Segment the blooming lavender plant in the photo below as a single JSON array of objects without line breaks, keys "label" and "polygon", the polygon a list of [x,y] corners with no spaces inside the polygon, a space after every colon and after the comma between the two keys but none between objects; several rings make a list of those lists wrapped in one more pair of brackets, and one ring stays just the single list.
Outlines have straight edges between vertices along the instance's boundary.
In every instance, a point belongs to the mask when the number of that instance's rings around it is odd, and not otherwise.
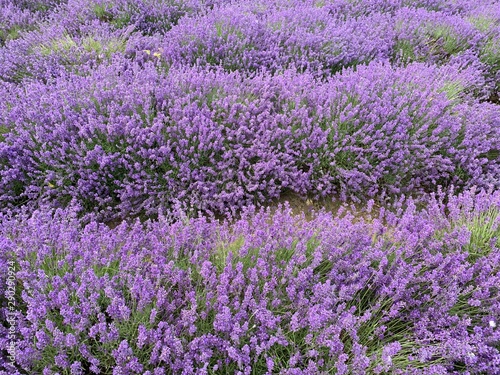
[{"label": "blooming lavender plant", "polygon": [[2,255],[16,258],[20,308],[17,368],[34,373],[151,373],[193,374],[198,373],[245,373],[318,374],[333,370],[340,374],[385,373],[498,373],[500,335],[495,325],[500,318],[499,273],[495,265],[499,260],[500,199],[498,194],[468,192],[459,196],[450,196],[446,205],[438,199],[431,200],[426,211],[418,212],[411,201],[406,201],[402,214],[382,214],[370,224],[345,212],[335,216],[321,212],[308,222],[285,209],[273,214],[247,212],[242,219],[230,225],[195,219],[173,223],[161,219],[145,225],[124,223],[112,230],[95,222],[81,228],[72,212],[40,212],[22,221],[4,218],[1,230]]},{"label": "blooming lavender plant", "polygon": [[0,13],[0,46],[3,46],[7,42],[11,40],[16,39],[25,31],[36,28],[36,24],[39,19],[39,17],[25,9],[22,9],[8,0],[2,0],[0,3],[1,12]]},{"label": "blooming lavender plant", "polygon": [[61,7],[60,11],[54,14],[54,21],[69,27],[78,27],[79,24],[91,22],[97,20],[108,24],[114,29],[123,29],[133,26],[142,33],[150,35],[157,33],[164,33],[177,23],[182,17],[203,14],[217,4],[221,4],[225,2],[224,0],[123,0],[92,0],[88,1],[74,0],[68,0],[66,5]]},{"label": "blooming lavender plant", "polygon": [[391,49],[394,33],[390,16],[378,13],[354,19],[342,20],[338,17],[333,17],[326,8],[302,4],[285,8],[275,4],[259,3],[255,4],[238,4],[216,9],[202,17],[182,19],[177,26],[165,35],[165,42],[162,46],[162,56],[173,65],[181,64],[210,66],[219,64],[227,70],[252,71],[260,70],[281,71],[291,67],[316,73],[329,75],[346,67],[368,62],[372,60],[388,58]]},{"label": "blooming lavender plant", "polygon": [[[497,119],[494,106],[475,114],[467,95],[481,85],[482,76],[471,69],[454,66],[439,69],[417,64],[395,70],[386,64],[372,64],[354,71],[346,71],[325,83],[318,82],[313,76],[290,71],[276,76],[262,73],[249,79],[238,73],[212,72],[196,69],[171,70],[168,76],[160,75],[153,63],[132,64],[123,59],[86,77],[61,78],[54,84],[31,83],[26,90],[34,94],[24,96],[20,90],[4,112],[5,141],[1,145],[3,206],[9,207],[27,202],[53,201],[64,205],[75,198],[89,210],[110,217],[157,212],[158,207],[170,207],[175,201],[210,211],[233,210],[245,204],[277,197],[287,188],[301,194],[311,193],[321,195],[340,193],[343,197],[384,196],[429,190],[435,184],[465,186],[476,184],[486,185],[498,182]],[[485,140],[473,152],[469,146],[478,141],[476,134],[481,134]]]},{"label": "blooming lavender plant", "polygon": [[66,28],[58,26],[44,28],[42,31],[31,32],[25,35],[22,39],[14,41],[0,51],[0,60],[2,64],[0,71],[0,79],[9,82],[19,83],[25,80],[38,80],[44,82],[50,82],[55,78],[71,72],[81,75],[87,74],[101,64],[111,60],[114,55],[124,55],[127,40],[134,29],[113,31],[105,24],[95,23],[80,27],[77,33],[70,33]]}]

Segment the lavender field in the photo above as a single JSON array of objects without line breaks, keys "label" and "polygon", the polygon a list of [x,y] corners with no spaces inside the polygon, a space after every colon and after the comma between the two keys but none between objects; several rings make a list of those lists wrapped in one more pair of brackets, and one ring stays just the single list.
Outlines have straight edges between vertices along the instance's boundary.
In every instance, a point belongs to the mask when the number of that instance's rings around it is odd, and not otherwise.
[{"label": "lavender field", "polygon": [[0,375],[191,375],[243,375],[500,374],[500,49],[500,0],[0,0]]}]

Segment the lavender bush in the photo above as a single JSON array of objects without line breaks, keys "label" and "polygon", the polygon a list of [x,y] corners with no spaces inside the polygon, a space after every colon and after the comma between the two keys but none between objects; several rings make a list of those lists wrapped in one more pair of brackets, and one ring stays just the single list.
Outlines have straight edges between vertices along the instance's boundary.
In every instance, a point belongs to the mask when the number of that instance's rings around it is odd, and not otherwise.
[{"label": "lavender bush", "polygon": [[500,90],[499,82],[500,72],[499,55],[500,57],[500,45],[498,41],[500,33],[500,10],[498,6],[486,5],[474,10],[469,17],[470,22],[485,35],[484,41],[481,46],[479,56],[488,68],[487,71],[490,78],[496,86],[496,92],[494,94],[498,103],[498,94]]},{"label": "lavender bush", "polygon": [[25,31],[36,28],[36,24],[39,19],[39,17],[28,10],[20,8],[8,0],[2,0],[0,3],[1,10],[0,15],[0,46],[3,46],[7,42],[17,38]]},{"label": "lavender bush", "polygon": [[50,82],[54,79],[69,73],[85,75],[104,62],[110,61],[113,56],[125,53],[127,40],[134,29],[129,28],[125,30],[113,31],[105,24],[94,23],[81,28],[78,33],[70,33],[65,28],[57,26],[26,34],[24,38],[12,42],[0,52],[0,60],[3,64],[0,68],[0,78],[7,82],[19,83],[25,80],[36,80],[44,82]]},{"label": "lavender bush", "polygon": [[375,14],[355,19],[342,20],[338,17],[333,17],[326,8],[302,4],[292,7],[273,9],[272,5],[253,4],[246,6],[239,4],[214,10],[203,17],[185,18],[165,36],[165,44],[160,47],[164,58],[171,64],[220,65],[228,70],[253,71],[264,69],[272,71],[281,71],[291,67],[321,74],[330,74],[345,67],[388,57],[393,43],[394,33],[389,15]]},{"label": "lavender bush", "polygon": [[[419,213],[409,200],[400,214],[382,214],[370,224],[345,212],[337,216],[320,212],[309,223],[285,209],[275,212],[246,213],[242,219],[230,225],[194,219],[171,223],[163,219],[145,224],[122,224],[113,230],[95,222],[81,228],[72,213],[67,211],[41,212],[23,221],[4,219],[1,229],[2,260],[15,259],[18,277],[16,298],[20,309],[16,324],[19,328],[17,368],[33,373],[167,374],[242,373],[318,374],[333,371],[338,374],[394,373],[399,374],[500,373],[500,333],[497,326],[500,316],[499,282],[500,194],[470,193],[450,197],[447,205],[437,198],[430,201],[427,209]],[[5,348],[6,340],[0,340],[0,348]]]},{"label": "lavender bush", "polygon": [[399,53],[399,58],[403,60],[432,61],[440,62],[452,56],[473,48],[477,49],[482,37],[481,33],[467,20],[460,16],[456,15],[449,15],[443,12],[430,11],[423,9],[415,9],[403,8],[398,11],[395,17],[397,34],[396,39],[395,53]]},{"label": "lavender bush", "polygon": [[153,63],[132,64],[122,59],[85,77],[61,78],[52,84],[30,83],[12,96],[3,113],[5,127],[9,129],[0,145],[1,203],[6,208],[21,204],[49,201],[64,205],[75,199],[89,210],[111,218],[143,213],[153,214],[161,207],[170,207],[174,202],[208,211],[220,212],[277,197],[286,189],[302,194],[310,193],[323,196],[334,193],[347,197],[389,197],[396,194],[427,191],[437,184],[445,186],[498,185],[500,174],[498,152],[499,129],[496,105],[474,104],[468,93],[481,89],[484,81],[474,70],[456,65],[438,68],[417,64],[395,69],[388,65],[374,63],[356,70],[347,70],[323,84],[310,75],[288,71],[281,75],[257,74],[251,80],[240,74],[190,69],[171,70],[166,76],[160,74]]},{"label": "lavender bush", "polygon": [[33,30],[38,28],[39,24],[49,17],[55,9],[65,1],[62,0],[0,0],[0,46],[2,46],[7,42],[18,38],[25,32]]}]

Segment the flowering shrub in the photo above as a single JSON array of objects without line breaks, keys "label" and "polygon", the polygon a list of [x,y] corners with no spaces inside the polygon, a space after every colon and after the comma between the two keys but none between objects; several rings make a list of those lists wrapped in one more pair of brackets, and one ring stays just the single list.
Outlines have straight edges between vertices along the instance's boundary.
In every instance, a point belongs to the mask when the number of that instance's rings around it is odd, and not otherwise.
[{"label": "flowering shrub", "polygon": [[[1,260],[14,259],[17,267],[18,347],[16,367],[29,373],[116,374],[280,373],[285,374],[318,374],[333,370],[340,374],[389,373],[401,374],[498,373],[500,369],[499,293],[500,275],[497,265],[500,260],[500,194],[468,192],[459,196],[450,196],[446,205],[439,199],[431,200],[427,209],[419,213],[409,200],[400,214],[382,214],[371,222],[356,220],[347,211],[336,216],[320,212],[309,222],[283,209],[274,214],[246,212],[242,219],[230,225],[194,219],[171,223],[164,219],[143,225],[122,223],[115,230],[94,222],[82,227],[69,211],[40,212],[22,222],[4,217],[0,231]],[[7,342],[0,338],[0,349],[5,349]]]},{"label": "flowering shrub", "polygon": [[448,15],[443,12],[434,12],[423,9],[412,9],[405,8],[398,10],[395,18],[396,24],[397,40],[395,50],[399,55],[398,57],[403,60],[420,61],[435,61],[439,62],[449,58],[449,57],[463,52],[472,48],[476,48],[482,37],[481,33],[469,22],[465,19],[457,15]]},{"label": "flowering shrub", "polygon": [[214,9],[204,17],[185,18],[165,36],[165,43],[162,47],[162,54],[167,61],[173,64],[189,65],[196,64],[205,66],[220,65],[227,70],[252,71],[263,69],[271,71],[282,71],[290,67],[322,74],[330,74],[348,66],[352,66],[373,60],[387,58],[391,49],[394,31],[389,15],[375,14],[354,19],[342,20],[338,17],[333,17],[326,8],[301,4],[292,7],[273,9],[272,4],[237,5]]},{"label": "flowering shrub", "polygon": [[3,64],[0,68],[0,77],[3,81],[18,83],[27,79],[48,82],[59,76],[71,73],[82,75],[88,74],[99,65],[104,62],[112,60],[113,56],[125,54],[127,40],[133,29],[115,31],[111,31],[107,25],[93,24],[81,28],[78,33],[69,33],[65,28],[58,26],[43,29],[43,31],[28,33],[24,38],[12,42],[6,47],[0,51],[0,60]]},{"label": "flowering shrub", "polygon": [[0,3],[0,7],[2,7],[2,11],[0,13],[0,47],[10,40],[18,38],[23,31],[26,31],[36,27],[36,23],[39,17],[25,9],[21,9],[10,1],[8,0],[2,0]]},{"label": "flowering shrub", "polygon": [[223,0],[84,0],[66,0],[59,9],[51,14],[52,22],[71,29],[76,29],[83,24],[96,22],[108,24],[113,30],[126,29],[132,26],[138,31],[145,34],[152,35],[158,33],[165,33],[183,17],[190,16],[203,13],[217,4],[226,2]]},{"label": "flowering shrub", "polygon": [[312,76],[288,71],[281,75],[258,74],[249,80],[239,73],[211,72],[195,69],[171,70],[167,76],[160,75],[151,62],[143,66],[118,60],[86,77],[61,78],[53,84],[30,83],[20,92],[11,96],[11,103],[2,113],[8,130],[0,147],[0,201],[4,207],[30,202],[53,201],[63,205],[74,199],[88,209],[109,218],[144,213],[156,213],[159,207],[169,207],[176,202],[203,210],[220,212],[277,197],[286,189],[301,193],[325,194],[338,193],[345,197],[381,197],[428,190],[435,184],[461,186],[499,184],[498,119],[493,105],[481,104],[471,109],[467,93],[481,87],[483,80],[474,70],[457,66],[438,68],[417,64],[395,69],[386,64],[373,64],[344,72],[323,84]]},{"label": "flowering shrub", "polygon": [[487,74],[490,78],[496,87],[496,92],[497,102],[500,89],[500,62],[500,44],[497,37],[500,35],[500,9],[496,6],[489,4],[474,10],[469,17],[470,22],[485,35],[484,41],[481,46],[479,55],[481,60],[488,67]]},{"label": "flowering shrub", "polygon": [[63,2],[62,0],[0,0],[0,47],[4,46],[7,42],[22,37],[23,33],[37,29],[40,23],[46,19],[51,13],[51,11]]}]

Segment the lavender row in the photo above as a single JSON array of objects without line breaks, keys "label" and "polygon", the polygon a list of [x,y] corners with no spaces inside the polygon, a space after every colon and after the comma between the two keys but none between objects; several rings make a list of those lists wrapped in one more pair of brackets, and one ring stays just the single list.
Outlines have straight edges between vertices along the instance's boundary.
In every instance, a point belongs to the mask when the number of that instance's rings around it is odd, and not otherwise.
[{"label": "lavender row", "polygon": [[[232,225],[193,219],[171,223],[164,218],[145,224],[122,224],[114,229],[93,222],[82,228],[72,211],[42,211],[20,221],[3,217],[0,233],[2,278],[9,263],[16,270],[15,297],[16,362],[15,369],[6,364],[7,335],[0,335],[0,366],[4,366],[3,374],[17,374],[16,370],[46,375],[59,373],[84,374],[322,374],[334,371],[338,374],[500,374],[500,297],[498,289],[500,282],[500,195],[472,191],[459,196],[431,200],[426,211],[418,212],[409,200],[398,215],[382,213],[370,223],[355,218],[346,211],[338,215],[318,214],[309,222],[284,209],[274,214],[245,212],[244,217]],[[2,300],[2,314],[7,314],[6,300]],[[8,327],[5,321],[0,328],[6,334]]]},{"label": "lavender row", "polygon": [[275,9],[266,3],[254,4],[237,3],[213,11],[202,17],[185,18],[165,36],[165,42],[160,47],[166,61],[172,64],[222,65],[226,70],[253,71],[261,69],[280,71],[292,67],[328,75],[344,67],[389,58],[395,34],[391,15],[378,13],[354,19],[342,20],[331,15],[325,7],[299,5],[294,7],[282,7]]},{"label": "lavender row", "polygon": [[263,69],[275,72],[293,67],[323,76],[328,76],[347,67],[374,61],[390,60],[393,64],[403,64],[414,61],[442,64],[455,61],[474,63],[478,59],[481,64],[476,66],[492,81],[497,82],[500,30],[500,16],[498,4],[486,4],[461,14],[443,10],[439,11],[427,8],[397,7],[391,12],[380,10],[351,17],[344,11],[334,11],[324,3],[302,4],[274,9],[267,3],[236,4],[213,10],[204,16],[184,18],[164,36],[165,41],[159,48],[164,59],[171,64],[181,64],[210,66],[221,65],[227,70],[252,71]]},{"label": "lavender row", "polygon": [[[410,58],[432,61],[432,55],[452,55],[470,49],[477,49],[484,36],[469,22],[456,15],[422,9],[403,8],[393,13],[372,12],[352,19],[343,13],[332,15],[330,8],[303,4],[275,9],[266,3],[236,4],[211,11],[206,16],[185,18],[165,36],[165,43],[161,47],[166,60],[175,64],[221,65],[229,70],[251,71],[263,68],[274,71],[294,67],[328,75],[345,67],[375,60],[393,59],[406,60]],[[404,46],[405,50],[403,56],[399,56]]]},{"label": "lavender row", "polygon": [[[388,60],[397,65],[415,61],[443,64],[456,61],[473,64],[495,85],[498,80],[500,17],[498,3],[489,2],[473,7],[458,3],[455,7],[437,2],[414,4],[398,1],[375,1],[371,4],[362,2],[364,13],[344,7],[342,2],[335,3],[300,1],[293,3],[278,1],[261,2],[209,3],[197,2],[153,4],[121,0],[112,2],[102,1],[85,2],[71,1],[52,15],[50,22],[38,31],[24,34],[20,40],[14,41],[0,51],[0,76],[3,80],[19,82],[26,78],[47,80],[68,70],[82,74],[101,63],[108,63],[111,55],[141,56],[145,50],[168,66],[200,65],[205,66],[221,66],[230,71],[250,72],[261,70],[276,72],[294,68],[324,77],[350,66]],[[349,2],[354,8],[360,4]]]},{"label": "lavender row", "polygon": [[33,82],[21,87],[3,84],[6,100],[0,108],[0,118],[4,127],[0,149],[0,201],[3,209],[49,201],[62,206],[75,199],[90,210],[109,217],[157,213],[159,207],[168,208],[176,204],[208,211],[235,210],[245,205],[278,197],[287,189],[301,194],[338,195],[345,198],[385,197],[434,190],[436,185],[465,187],[474,185],[499,187],[500,167],[498,152],[500,145],[498,110],[494,104],[472,102],[468,94],[482,89],[485,80],[474,68],[457,65],[439,68],[414,63],[402,69],[376,63],[337,75],[327,82],[319,82],[311,75],[288,71],[280,75],[257,74],[250,80],[243,74],[193,69],[172,70],[165,76],[151,63],[141,65],[122,59],[85,77],[62,78],[52,85]]},{"label": "lavender row", "polygon": [[[136,38],[146,34],[153,34],[167,30],[186,14],[200,12],[206,7],[210,7],[210,1],[175,2],[139,1],[122,0],[118,1],[98,0],[88,1],[72,0],[66,1],[46,0],[37,7],[33,1],[25,4],[14,4],[8,0],[3,0],[5,4],[0,3],[0,42],[8,41],[4,48],[0,48],[0,78],[6,81],[20,82],[24,79],[35,79],[45,81],[63,74],[68,70],[84,74],[104,62],[109,62],[111,55],[124,53],[127,39],[134,30]],[[29,11],[33,8],[45,9],[45,13]]]}]

